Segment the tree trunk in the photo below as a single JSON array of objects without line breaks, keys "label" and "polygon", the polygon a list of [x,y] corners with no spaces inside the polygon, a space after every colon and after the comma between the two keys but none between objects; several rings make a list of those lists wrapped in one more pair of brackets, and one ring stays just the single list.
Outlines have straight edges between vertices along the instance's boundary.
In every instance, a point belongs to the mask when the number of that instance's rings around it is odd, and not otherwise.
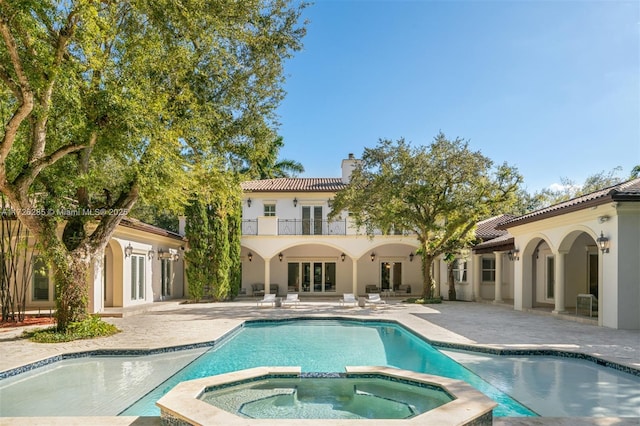
[{"label": "tree trunk", "polygon": [[433,299],[433,278],[431,274],[431,268],[433,261],[433,256],[425,254],[424,248],[422,254],[422,261],[423,283],[423,293],[422,295],[424,299]]},{"label": "tree trunk", "polygon": [[454,262],[448,262],[447,264],[448,276],[448,297],[450,301],[454,301],[457,300],[456,295],[455,283],[454,276]]},{"label": "tree trunk", "polygon": [[86,318],[87,314],[88,298],[88,280],[89,263],[83,260],[78,256],[66,255],[61,256],[54,256],[53,267],[56,286],[56,317],[58,330],[63,331],[67,328],[70,323],[80,321]]}]

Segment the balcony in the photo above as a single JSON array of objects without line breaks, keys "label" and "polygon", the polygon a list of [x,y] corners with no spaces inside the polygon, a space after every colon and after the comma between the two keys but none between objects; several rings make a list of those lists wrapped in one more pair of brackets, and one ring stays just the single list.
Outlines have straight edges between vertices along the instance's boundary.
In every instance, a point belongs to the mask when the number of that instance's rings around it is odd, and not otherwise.
[{"label": "balcony", "polygon": [[346,219],[333,221],[324,220],[302,219],[279,219],[275,217],[261,217],[257,219],[244,219],[242,222],[242,235],[308,235],[312,236],[325,235],[347,235],[347,223]]},{"label": "balcony", "polygon": [[278,219],[278,235],[346,235],[346,220],[332,221],[324,220],[302,219]]}]

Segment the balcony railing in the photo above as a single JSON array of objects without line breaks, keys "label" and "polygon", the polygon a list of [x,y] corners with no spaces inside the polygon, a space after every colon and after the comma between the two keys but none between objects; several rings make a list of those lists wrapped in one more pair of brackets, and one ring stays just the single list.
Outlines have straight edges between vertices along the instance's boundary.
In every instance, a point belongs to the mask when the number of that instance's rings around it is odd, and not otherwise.
[{"label": "balcony railing", "polygon": [[346,235],[346,220],[332,221],[324,220],[302,219],[278,219],[278,235]]},{"label": "balcony railing", "polygon": [[242,235],[258,235],[258,219],[244,219],[246,220],[242,220],[242,230],[241,228]]}]

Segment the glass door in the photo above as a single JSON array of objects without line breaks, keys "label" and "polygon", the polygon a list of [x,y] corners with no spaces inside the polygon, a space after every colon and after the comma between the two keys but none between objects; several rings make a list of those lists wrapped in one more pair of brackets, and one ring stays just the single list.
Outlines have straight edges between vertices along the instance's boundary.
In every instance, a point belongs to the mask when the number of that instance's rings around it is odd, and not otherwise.
[{"label": "glass door", "polygon": [[322,206],[302,206],[302,235],[322,235]]}]

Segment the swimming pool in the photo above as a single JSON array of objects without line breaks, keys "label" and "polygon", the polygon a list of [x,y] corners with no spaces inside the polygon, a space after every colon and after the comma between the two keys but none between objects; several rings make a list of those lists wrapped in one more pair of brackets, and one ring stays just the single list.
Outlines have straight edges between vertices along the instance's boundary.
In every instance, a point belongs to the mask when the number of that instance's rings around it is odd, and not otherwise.
[{"label": "swimming pool", "polygon": [[[315,320],[250,321],[223,344],[206,351],[201,349],[154,355],[156,362],[155,367],[147,365],[147,357],[121,358],[121,366],[101,364],[100,359],[88,358],[60,362],[0,381],[0,412],[4,416],[63,415],[83,415],[79,413],[33,411],[40,408],[40,404],[28,402],[35,389],[39,389],[38,400],[47,400],[54,407],[76,408],[82,403],[55,399],[71,393],[55,391],[58,384],[68,381],[62,371],[67,363],[92,362],[94,371],[86,370],[80,375],[96,387],[79,391],[97,401],[119,399],[111,391],[100,393],[107,383],[118,382],[127,383],[132,375],[154,383],[147,383],[135,393],[135,398],[113,405],[117,411],[85,414],[84,415],[159,415],[155,402],[179,382],[263,365],[284,366],[300,366],[304,372],[342,372],[347,365],[383,365],[464,380],[500,404],[494,412],[494,416],[521,416],[536,415],[533,411],[508,395],[511,389],[528,386],[526,378],[516,377],[516,382],[505,385],[503,378],[492,384],[467,368],[398,325],[386,322]],[[640,388],[640,377],[588,363],[590,368],[597,368],[604,374],[615,376],[619,388],[611,389],[594,382],[590,391],[607,393],[632,392],[627,394],[632,402],[639,396],[631,390]],[[5,406],[9,395],[17,401],[28,401],[20,406]],[[562,383],[563,388],[557,394],[561,405],[563,393],[573,392]],[[615,411],[609,410],[595,415],[618,415]],[[105,379],[107,372],[115,373],[117,378]],[[105,362],[117,362],[113,357],[104,357]],[[545,391],[541,388],[534,388],[532,393]],[[73,386],[79,387],[79,379]]]}]

